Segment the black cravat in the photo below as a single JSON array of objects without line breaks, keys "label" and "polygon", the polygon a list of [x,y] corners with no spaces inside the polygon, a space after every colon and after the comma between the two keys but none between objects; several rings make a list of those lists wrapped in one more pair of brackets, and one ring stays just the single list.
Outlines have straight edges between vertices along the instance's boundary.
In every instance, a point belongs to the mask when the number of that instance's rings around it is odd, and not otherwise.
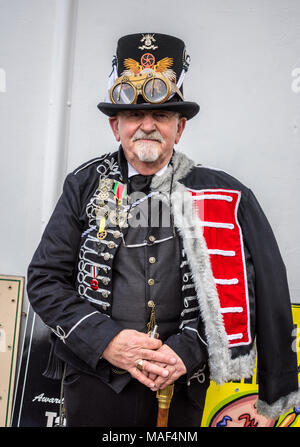
[{"label": "black cravat", "polygon": [[130,192],[134,192],[136,191],[143,192],[147,194],[148,194],[150,190],[150,186],[153,176],[154,175],[149,175],[147,176],[139,174],[137,175],[131,176],[129,180],[130,186]]}]

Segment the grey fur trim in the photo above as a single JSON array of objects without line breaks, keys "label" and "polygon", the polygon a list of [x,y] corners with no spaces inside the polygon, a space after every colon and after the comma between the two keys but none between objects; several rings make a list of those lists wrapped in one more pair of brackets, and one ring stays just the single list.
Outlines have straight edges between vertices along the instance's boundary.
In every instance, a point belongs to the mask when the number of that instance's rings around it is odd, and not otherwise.
[{"label": "grey fur trim", "polygon": [[259,398],[256,405],[257,412],[271,419],[274,419],[285,413],[292,408],[296,406],[300,407],[300,388],[298,390],[280,398],[272,404],[269,404]]},{"label": "grey fur trim", "polygon": [[[243,377],[252,377],[255,366],[256,354],[254,347],[248,355],[231,359],[231,354],[220,308],[219,298],[211,268],[210,259],[199,218],[195,213],[192,197],[184,185],[177,181],[183,178],[191,169],[194,163],[181,153],[176,153],[173,158],[174,174],[174,185],[171,199],[175,224],[182,238],[185,251],[192,273],[202,318],[204,322],[208,348],[211,379],[220,384],[233,380],[239,380]],[[170,165],[165,175],[153,179],[151,188],[165,193],[169,193],[172,169]]]},{"label": "grey fur trim", "polygon": [[166,171],[163,175],[159,176],[154,176],[151,183],[151,190],[158,190],[163,193],[169,193],[171,184],[172,177],[173,175],[173,184],[186,176],[193,167],[195,163],[191,160],[184,154],[180,152],[175,152],[172,158],[172,164],[170,163]]}]

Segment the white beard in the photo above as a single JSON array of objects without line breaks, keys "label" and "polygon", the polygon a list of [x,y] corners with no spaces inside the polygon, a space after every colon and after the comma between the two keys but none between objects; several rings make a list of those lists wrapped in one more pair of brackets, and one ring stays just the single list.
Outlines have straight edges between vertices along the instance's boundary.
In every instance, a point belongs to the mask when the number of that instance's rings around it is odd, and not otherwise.
[{"label": "white beard", "polygon": [[137,140],[138,157],[140,161],[144,162],[148,162],[148,163],[157,161],[159,154],[158,147],[157,147],[159,143],[155,141],[148,140],[148,141],[139,140],[138,142]]}]

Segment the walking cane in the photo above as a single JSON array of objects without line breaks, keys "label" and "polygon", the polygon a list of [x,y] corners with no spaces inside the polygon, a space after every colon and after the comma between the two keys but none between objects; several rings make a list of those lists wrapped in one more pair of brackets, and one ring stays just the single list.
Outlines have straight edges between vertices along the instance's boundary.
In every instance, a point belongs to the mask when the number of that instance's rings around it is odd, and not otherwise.
[{"label": "walking cane", "polygon": [[[156,396],[158,400],[158,402],[157,427],[167,427],[168,425],[168,418],[169,410],[174,390],[174,384],[171,384],[165,388],[157,391]],[[156,338],[157,336],[157,331],[158,327],[156,324],[152,332],[151,330],[150,337],[152,338]]]},{"label": "walking cane", "polygon": [[156,426],[159,427],[167,427],[168,425],[168,418],[169,410],[174,390],[174,383],[170,385],[169,384],[166,388],[157,391],[156,396],[158,400],[158,409],[157,422]]}]

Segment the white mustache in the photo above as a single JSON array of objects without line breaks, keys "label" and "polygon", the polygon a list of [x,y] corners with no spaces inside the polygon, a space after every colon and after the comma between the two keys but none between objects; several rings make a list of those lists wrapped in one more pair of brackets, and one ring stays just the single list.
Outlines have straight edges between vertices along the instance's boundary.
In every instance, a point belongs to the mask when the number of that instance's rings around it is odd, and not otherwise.
[{"label": "white mustache", "polygon": [[156,131],[154,131],[150,133],[146,133],[143,131],[139,129],[138,129],[133,136],[132,139],[133,142],[138,140],[143,139],[155,140],[161,142],[163,142],[164,141],[162,136],[161,136],[160,132]]}]

